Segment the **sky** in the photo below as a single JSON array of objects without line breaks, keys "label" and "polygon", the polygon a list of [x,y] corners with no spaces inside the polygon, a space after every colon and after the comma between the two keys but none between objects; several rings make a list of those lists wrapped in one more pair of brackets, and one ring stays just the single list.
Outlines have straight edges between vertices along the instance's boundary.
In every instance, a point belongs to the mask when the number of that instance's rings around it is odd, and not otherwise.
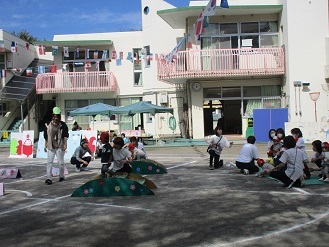
[{"label": "sky", "polygon": [[[57,34],[75,34],[86,33],[115,32],[137,30],[141,29],[141,0],[46,0],[1,0],[0,28],[10,33],[14,31],[17,33],[24,30],[40,40],[53,40],[53,36]],[[184,7],[189,5],[189,0],[167,0],[165,1],[177,7]]]}]

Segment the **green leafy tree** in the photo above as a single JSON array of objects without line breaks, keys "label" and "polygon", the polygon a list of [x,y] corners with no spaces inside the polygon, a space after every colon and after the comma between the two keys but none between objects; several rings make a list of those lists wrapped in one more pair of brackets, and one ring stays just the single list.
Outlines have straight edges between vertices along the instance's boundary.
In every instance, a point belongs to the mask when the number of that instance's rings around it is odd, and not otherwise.
[{"label": "green leafy tree", "polygon": [[10,33],[29,43],[35,43],[33,42],[38,41],[38,38],[33,36],[27,31],[24,29],[21,31],[16,33],[14,30],[12,33]]}]

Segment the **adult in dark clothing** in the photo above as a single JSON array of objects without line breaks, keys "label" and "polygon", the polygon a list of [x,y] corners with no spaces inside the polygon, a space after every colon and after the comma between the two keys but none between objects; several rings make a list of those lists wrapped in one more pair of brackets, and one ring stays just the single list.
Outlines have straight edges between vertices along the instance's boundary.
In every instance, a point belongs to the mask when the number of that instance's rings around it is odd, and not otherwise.
[{"label": "adult in dark clothing", "polygon": [[72,131],[78,131],[83,129],[78,125],[78,123],[76,121],[73,123]]},{"label": "adult in dark clothing", "polygon": [[52,119],[49,123],[45,124],[44,134],[45,144],[44,150],[47,152],[47,178],[45,183],[49,185],[52,184],[52,179],[51,181],[53,162],[56,155],[59,167],[59,183],[65,180],[64,173],[64,158],[65,152],[67,148],[67,140],[69,136],[68,128],[65,122],[61,121],[61,112],[58,107],[54,107],[53,110]]}]

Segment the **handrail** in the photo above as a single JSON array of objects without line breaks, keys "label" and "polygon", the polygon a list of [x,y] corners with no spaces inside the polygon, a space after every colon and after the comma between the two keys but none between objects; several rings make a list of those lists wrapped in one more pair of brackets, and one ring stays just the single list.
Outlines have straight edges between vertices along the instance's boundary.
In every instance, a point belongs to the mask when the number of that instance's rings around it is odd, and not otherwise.
[{"label": "handrail", "polygon": [[14,117],[17,110],[21,108],[19,107],[18,106],[7,120],[5,124],[3,126],[1,130],[5,130],[5,126],[9,123],[8,122],[13,120],[13,116]]},{"label": "handrail", "polygon": [[168,54],[160,54],[158,61],[158,76],[159,80],[186,78],[191,78],[221,76],[234,76],[257,75],[280,75],[284,74],[284,50],[281,46],[276,48],[262,48],[240,49],[219,49],[193,50],[179,51],[174,57],[173,61],[169,61],[169,57]]},{"label": "handrail", "polygon": [[73,72],[53,73],[49,73],[39,74],[36,78],[36,90],[37,94],[48,93],[78,92],[103,91],[117,91],[117,82],[115,77],[113,73],[109,71],[99,71],[95,72]]}]

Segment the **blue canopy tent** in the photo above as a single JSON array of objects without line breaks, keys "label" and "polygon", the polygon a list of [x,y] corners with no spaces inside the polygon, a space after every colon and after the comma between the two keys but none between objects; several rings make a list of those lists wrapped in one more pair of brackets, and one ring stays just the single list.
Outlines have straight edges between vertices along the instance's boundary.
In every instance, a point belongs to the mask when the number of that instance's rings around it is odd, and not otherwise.
[{"label": "blue canopy tent", "polygon": [[157,113],[169,113],[173,114],[173,108],[169,108],[152,104],[148,102],[142,101],[140,101],[133,104],[122,107],[119,107],[110,111],[112,115],[113,114],[117,114],[128,115],[132,116],[139,113],[148,113],[154,115]]},{"label": "blue canopy tent", "polygon": [[[76,109],[72,111],[69,112],[70,116],[92,116],[94,120],[95,116],[98,115],[108,115],[109,117],[115,113],[113,113],[111,112],[119,107],[117,107],[114,106],[102,103],[98,103]],[[94,127],[94,121],[93,122],[93,129]]]},{"label": "blue canopy tent", "polygon": [[133,104],[122,107],[117,107],[116,109],[110,110],[110,113],[113,114],[124,114],[132,116],[138,113],[149,113],[153,115],[154,115],[157,113],[169,113],[173,114],[173,108],[169,108],[156,105],[144,101],[140,101]]}]

